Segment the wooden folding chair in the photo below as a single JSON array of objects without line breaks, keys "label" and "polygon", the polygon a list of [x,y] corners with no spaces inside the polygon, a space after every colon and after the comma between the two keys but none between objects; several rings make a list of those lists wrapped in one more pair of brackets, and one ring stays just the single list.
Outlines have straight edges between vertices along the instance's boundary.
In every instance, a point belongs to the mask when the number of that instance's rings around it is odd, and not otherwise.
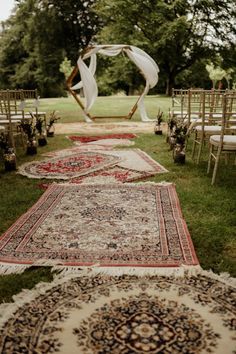
[{"label": "wooden folding chair", "polygon": [[199,164],[202,151],[204,145],[206,141],[208,141],[211,135],[220,134],[221,128],[220,123],[221,125],[223,106],[222,108],[223,96],[226,91],[206,90],[202,90],[202,103],[201,112],[198,119],[192,126],[192,130],[194,134],[194,137],[192,151],[192,159],[196,158],[194,157],[198,146],[198,152],[196,161],[198,165]]},{"label": "wooden folding chair", "polygon": [[208,163],[207,173],[209,173],[211,168],[211,162],[214,161],[214,166],[211,184],[213,185],[215,183],[217,171],[219,166],[221,155],[224,154],[227,156],[227,162],[229,154],[236,154],[236,135],[234,135],[236,131],[236,119],[235,121],[236,113],[236,92],[232,93],[233,92],[223,95],[223,108],[221,124],[221,129],[220,134],[211,136],[209,141],[210,145],[210,149]]}]

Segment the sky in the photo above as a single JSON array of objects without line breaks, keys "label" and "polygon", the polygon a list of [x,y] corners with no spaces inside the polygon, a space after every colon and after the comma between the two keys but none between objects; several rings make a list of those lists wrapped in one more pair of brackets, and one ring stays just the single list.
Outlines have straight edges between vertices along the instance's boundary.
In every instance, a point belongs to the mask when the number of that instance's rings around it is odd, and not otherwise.
[{"label": "sky", "polygon": [[0,21],[4,21],[5,20],[10,16],[11,12],[15,4],[15,0],[0,0]]}]

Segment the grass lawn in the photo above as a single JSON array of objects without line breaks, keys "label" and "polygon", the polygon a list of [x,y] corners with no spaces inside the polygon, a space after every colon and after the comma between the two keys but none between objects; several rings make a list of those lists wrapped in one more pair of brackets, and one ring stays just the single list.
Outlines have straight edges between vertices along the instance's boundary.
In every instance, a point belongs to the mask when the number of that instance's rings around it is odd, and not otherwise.
[{"label": "grass lawn", "polygon": [[[191,159],[191,143],[189,143],[185,165],[177,165],[173,163],[172,156],[164,137],[153,134],[141,134],[135,139],[136,147],[143,150],[168,169],[169,173],[158,175],[148,179],[155,182],[166,180],[175,183],[184,217],[187,223],[201,266],[205,269],[212,269],[215,273],[228,272],[232,276],[236,277],[236,166],[221,164],[215,186],[210,186],[211,176],[206,176],[207,158],[206,152],[198,167]],[[2,160],[0,158],[0,234],[4,232],[18,217],[33,205],[43,192],[37,185],[43,181],[26,178],[13,172],[9,173],[4,173]],[[30,288],[40,281],[50,281],[52,277],[49,268],[41,268],[33,267],[19,275],[6,275],[0,277],[0,301],[11,301],[11,296],[18,292],[23,288]],[[70,97],[60,99],[42,99],[42,108],[50,111],[54,109],[58,110],[63,118],[64,123],[76,121],[76,116],[79,109],[74,101]],[[17,150],[18,164],[28,161],[42,158],[41,154],[47,151],[65,148],[74,145],[63,135],[58,135],[48,140],[48,146],[38,148],[38,155],[34,157],[27,157],[22,149]],[[159,105],[167,112],[170,100],[165,97],[151,96],[148,108],[152,113],[151,117],[155,117]],[[117,97],[99,97],[99,110],[110,108],[115,109],[117,115]],[[119,98],[121,106],[128,106],[131,100],[129,97],[125,98]]]},{"label": "grass lawn", "polygon": [[[98,97],[95,103],[90,112],[92,116],[98,116],[121,115],[127,115],[137,100],[138,96],[109,96],[105,97]],[[40,110],[49,112],[54,110],[59,111],[61,118],[60,123],[84,121],[81,109],[73,97],[69,95],[69,97],[56,98],[52,99],[40,99]],[[152,119],[155,119],[159,109],[165,113],[165,117],[167,117],[167,113],[171,103],[171,98],[164,96],[157,95],[155,96],[145,96],[144,102],[148,116]],[[137,110],[131,120],[140,120],[140,116]]]}]

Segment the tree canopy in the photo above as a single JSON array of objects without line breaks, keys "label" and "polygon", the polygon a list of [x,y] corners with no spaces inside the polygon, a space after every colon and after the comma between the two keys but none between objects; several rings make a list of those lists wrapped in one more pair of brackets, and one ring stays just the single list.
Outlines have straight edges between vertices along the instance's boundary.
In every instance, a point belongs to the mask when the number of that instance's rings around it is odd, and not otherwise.
[{"label": "tree canopy", "polygon": [[236,21],[235,0],[226,1],[222,0],[217,1],[209,0],[138,0],[134,2],[131,0],[102,0],[97,2],[97,12],[102,19],[104,24],[97,38],[100,42],[134,44],[147,51],[155,60],[160,67],[160,74],[166,82],[166,90],[168,94],[174,85],[177,75],[189,68],[198,61],[207,58],[212,58],[222,48],[230,44],[235,43],[236,29]]},{"label": "tree canopy", "polygon": [[[74,65],[80,50],[93,43],[100,44],[131,44],[139,47],[151,55],[160,67],[160,81],[157,89],[165,90],[168,95],[176,84],[184,85],[184,81],[192,86],[201,84],[205,85],[208,72],[204,69],[204,80],[200,81],[196,74],[199,68],[205,68],[208,59],[215,64],[214,59],[221,55],[223,69],[231,69],[231,78],[236,74],[236,57],[235,53],[236,35],[236,13],[235,0],[93,0],[17,0],[17,6],[11,18],[3,23],[3,29],[0,35],[0,84],[2,88],[12,88],[21,87],[25,88],[38,87],[42,96],[56,96],[64,94],[64,76],[59,67],[67,57]],[[106,94],[121,89],[127,93],[131,93],[142,84],[135,68],[129,63],[123,62],[118,58],[114,59],[101,59],[101,64],[97,74],[101,79],[102,92]],[[118,67],[116,71],[112,63]]]},{"label": "tree canopy", "polygon": [[18,0],[18,6],[14,15],[5,23],[0,42],[1,53],[0,58],[0,78],[1,86],[8,87],[28,87],[32,85],[38,87],[42,95],[49,96],[62,95],[64,91],[64,75],[59,71],[61,62],[67,57],[74,61],[77,59],[79,50],[81,50],[89,44],[92,38],[99,28],[99,21],[97,15],[91,10],[95,0],[77,1],[79,0]]}]

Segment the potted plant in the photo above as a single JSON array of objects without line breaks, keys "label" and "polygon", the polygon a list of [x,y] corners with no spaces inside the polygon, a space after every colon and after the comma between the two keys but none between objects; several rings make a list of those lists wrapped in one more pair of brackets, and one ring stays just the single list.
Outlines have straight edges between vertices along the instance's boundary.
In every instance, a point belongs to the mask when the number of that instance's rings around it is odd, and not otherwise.
[{"label": "potted plant", "polygon": [[54,135],[55,130],[54,123],[61,118],[57,116],[55,111],[54,110],[51,114],[50,112],[49,121],[47,125],[47,137],[53,137]]},{"label": "potted plant", "polygon": [[16,156],[14,150],[14,149],[9,146],[8,137],[6,133],[1,133],[0,136],[0,147],[3,151],[3,157],[4,161],[5,171],[11,171],[16,170]]},{"label": "potted plant", "polygon": [[37,129],[39,135],[38,138],[38,144],[39,146],[43,146],[47,145],[46,135],[43,130],[43,119],[39,116],[37,115],[35,119],[36,119],[36,125],[35,123],[36,131]]},{"label": "potted plant", "polygon": [[175,131],[177,124],[177,120],[173,117],[168,120],[168,131],[166,141],[170,146],[170,150],[174,150],[173,149],[176,143],[175,132]]},{"label": "potted plant", "polygon": [[156,125],[155,123],[154,131],[156,135],[162,135],[161,123],[163,120],[162,115],[163,117],[163,112],[160,112],[160,108],[157,115]]},{"label": "potted plant", "polygon": [[185,145],[187,137],[187,133],[188,129],[187,127],[187,123],[181,122],[179,123],[177,123],[174,131],[173,136],[175,140],[175,145],[173,149],[173,158],[175,163],[185,164]]},{"label": "potted plant", "polygon": [[36,125],[34,117],[32,120],[23,120],[21,121],[20,126],[26,135],[27,137],[27,148],[26,153],[29,155],[33,155],[37,153],[36,131]]}]

